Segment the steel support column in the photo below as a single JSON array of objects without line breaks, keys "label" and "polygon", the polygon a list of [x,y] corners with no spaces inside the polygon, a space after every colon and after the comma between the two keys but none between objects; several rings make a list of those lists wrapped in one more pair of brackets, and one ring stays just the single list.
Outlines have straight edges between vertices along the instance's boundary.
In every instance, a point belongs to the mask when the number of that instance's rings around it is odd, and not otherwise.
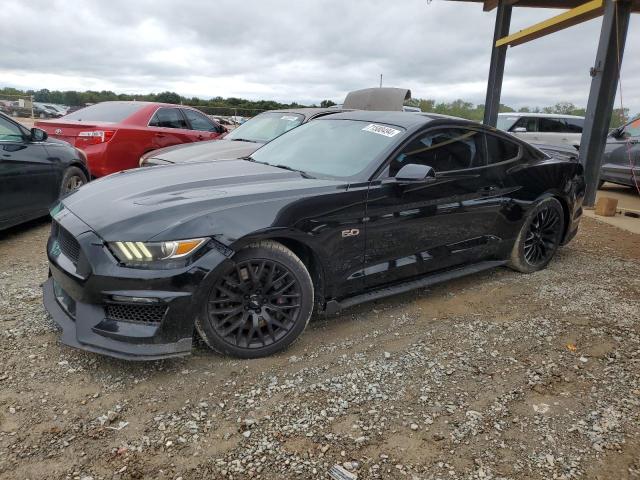
[{"label": "steel support column", "polygon": [[613,109],[619,77],[619,64],[622,60],[632,5],[630,1],[622,0],[605,0],[605,6],[595,66],[591,71],[592,79],[586,114],[585,123],[580,146],[580,158],[585,168],[586,190],[584,205],[590,208],[594,205],[600,173],[600,169]]},{"label": "steel support column", "polygon": [[505,4],[504,0],[500,0],[497,10],[493,41],[486,98],[485,103],[484,120],[484,124],[495,127],[497,123],[506,56],[507,46],[495,47],[496,42],[509,34],[512,6]]}]

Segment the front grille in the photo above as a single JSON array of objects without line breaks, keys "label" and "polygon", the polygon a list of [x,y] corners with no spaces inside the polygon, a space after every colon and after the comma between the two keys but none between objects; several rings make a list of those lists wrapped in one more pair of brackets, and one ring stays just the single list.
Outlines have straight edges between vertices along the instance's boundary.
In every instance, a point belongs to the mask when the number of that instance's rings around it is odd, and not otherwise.
[{"label": "front grille", "polygon": [[58,242],[61,252],[75,264],[77,264],[80,253],[80,244],[72,234],[62,227],[57,222],[53,222],[52,227],[52,237],[56,239]]},{"label": "front grille", "polygon": [[146,305],[118,304],[114,303],[105,305],[105,313],[107,318],[112,320],[136,323],[149,324],[160,324],[167,310],[167,305]]}]

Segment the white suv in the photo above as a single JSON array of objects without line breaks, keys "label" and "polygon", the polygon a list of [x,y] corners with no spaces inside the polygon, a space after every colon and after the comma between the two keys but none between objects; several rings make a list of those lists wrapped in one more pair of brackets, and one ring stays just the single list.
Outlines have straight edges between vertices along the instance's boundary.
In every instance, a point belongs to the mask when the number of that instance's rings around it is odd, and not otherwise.
[{"label": "white suv", "polygon": [[584,124],[584,117],[558,114],[530,113],[517,113],[500,113],[498,116],[497,128],[519,137],[528,142],[540,143],[550,145],[573,146],[577,149],[580,145],[581,135]]}]

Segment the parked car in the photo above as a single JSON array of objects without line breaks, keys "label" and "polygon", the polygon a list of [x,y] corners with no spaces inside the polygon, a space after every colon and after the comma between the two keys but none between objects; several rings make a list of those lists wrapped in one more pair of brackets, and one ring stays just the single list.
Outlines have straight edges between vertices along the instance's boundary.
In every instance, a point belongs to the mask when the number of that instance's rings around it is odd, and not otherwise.
[{"label": "parked car", "polygon": [[80,151],[64,142],[47,138],[47,133],[37,128],[28,129],[4,114],[0,113],[0,148],[2,152],[0,158],[0,230],[40,217],[47,215],[49,208],[60,197],[78,188],[86,182],[89,176],[84,155]]},{"label": "parked car", "polygon": [[523,139],[530,142],[538,142],[553,145],[571,146],[578,149],[580,144],[581,136],[584,125],[584,117],[555,114],[531,113],[500,113],[498,116],[497,128],[510,133]]},{"label": "parked car", "polygon": [[123,170],[137,167],[141,156],[146,152],[173,145],[215,139],[225,133],[226,129],[199,111],[190,107],[159,103],[127,101],[112,101],[99,103],[76,111],[56,120],[38,121],[34,124],[43,129],[52,137],[64,140],[86,152],[91,173],[94,177],[99,177]]},{"label": "parked car", "polygon": [[180,145],[149,152],[141,157],[140,166],[149,166],[209,160],[241,158],[250,155],[263,145],[286,132],[306,122],[326,115],[338,113],[340,110],[323,108],[301,108],[299,109],[275,110],[261,113],[239,126],[219,140],[191,145]]},{"label": "parked car", "polygon": [[605,181],[612,183],[640,188],[640,117],[613,131],[612,131],[607,138],[600,174],[600,187]]},{"label": "parked car", "polygon": [[33,102],[33,110],[34,116],[42,119],[49,118],[58,118],[64,115],[59,110],[50,105],[37,102]]},{"label": "parked car", "polygon": [[304,330],[313,310],[332,314],[341,308],[503,265],[525,273],[544,269],[559,248],[575,236],[581,216],[584,187],[582,167],[576,160],[556,160],[517,138],[473,122],[430,114],[394,112],[356,111],[326,116],[292,129],[243,159],[192,163],[129,171],[94,182],[65,198],[53,212],[54,227],[47,246],[51,277],[44,285],[44,305],[62,329],[62,342],[78,348],[129,359],[154,359],[189,354],[194,328],[214,350],[246,359],[272,354],[289,346]]},{"label": "parked car", "polygon": [[45,104],[45,106],[58,112],[59,116],[63,116],[67,114],[69,109],[70,108],[63,105],[55,104]]},{"label": "parked car", "polygon": [[13,110],[13,106],[14,102],[10,100],[4,100],[0,99],[0,112],[10,115]]},{"label": "parked car", "polygon": [[29,103],[20,101],[9,101],[7,102],[3,102],[2,112],[14,117],[32,117],[32,109]]}]

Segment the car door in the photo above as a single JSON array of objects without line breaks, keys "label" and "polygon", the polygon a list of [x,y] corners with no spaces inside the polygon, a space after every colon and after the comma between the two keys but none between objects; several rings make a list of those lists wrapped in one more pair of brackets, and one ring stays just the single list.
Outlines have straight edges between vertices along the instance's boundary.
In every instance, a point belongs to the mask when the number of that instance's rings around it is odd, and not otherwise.
[{"label": "car door", "polygon": [[[475,262],[490,255],[496,241],[493,230],[502,203],[501,190],[503,177],[487,166],[485,137],[482,130],[454,127],[441,127],[418,134],[396,153],[392,157],[377,179],[371,183],[367,205],[366,241],[364,267],[364,277],[367,287],[388,283],[470,262]],[[435,171],[435,180],[421,183],[401,185],[391,180],[403,165],[412,163],[431,166]]]},{"label": "car door", "polygon": [[181,109],[188,122],[190,129],[190,136],[192,141],[196,141],[213,140],[220,137],[220,136],[227,131],[223,127],[209,119],[208,117],[201,113],[191,109]]},{"label": "car door", "polygon": [[[619,132],[614,132],[615,136],[611,135],[608,137],[601,169],[601,180],[624,185],[634,186],[636,182],[640,182],[640,119],[636,119],[623,127]],[[631,169],[633,165],[634,170]]]},{"label": "car door", "polygon": [[193,142],[193,132],[189,128],[187,121],[180,108],[174,107],[160,107],[151,118],[148,125],[151,135],[151,147],[145,150],[153,150],[178,144]]},{"label": "car door", "polygon": [[0,226],[13,224],[46,214],[51,204],[57,197],[61,181],[58,169],[50,160],[44,144],[40,142],[31,142],[27,136],[27,131],[23,129],[16,123],[0,115],[0,183],[1,187],[0,192]]}]

